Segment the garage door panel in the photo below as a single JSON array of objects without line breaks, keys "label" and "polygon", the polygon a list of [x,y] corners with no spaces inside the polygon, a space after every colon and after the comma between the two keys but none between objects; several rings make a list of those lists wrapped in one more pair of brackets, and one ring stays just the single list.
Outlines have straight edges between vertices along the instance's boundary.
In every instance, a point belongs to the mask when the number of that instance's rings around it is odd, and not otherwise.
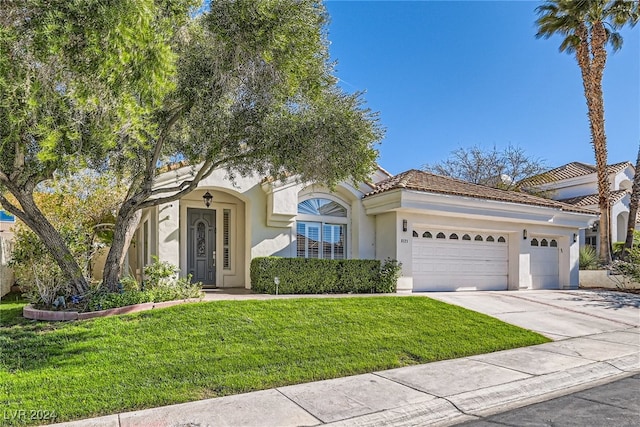
[{"label": "garage door panel", "polygon": [[[532,289],[559,289],[559,250],[557,246],[557,240],[552,237],[544,236],[533,236],[531,240],[530,255],[530,272],[532,280]],[[547,246],[540,246],[545,239]],[[555,246],[550,246],[551,241],[555,242]],[[539,246],[532,246],[535,242]]]},{"label": "garage door panel", "polygon": [[[465,289],[492,290],[506,290],[508,283],[508,248],[506,235],[500,237],[505,241],[498,241],[499,235],[491,236],[495,241],[485,241],[488,235],[475,231],[455,231],[460,239],[450,239],[452,232],[446,233],[447,239],[413,237],[413,279],[415,291],[441,291]],[[466,234],[473,238],[479,235],[482,240],[464,240],[460,238]],[[435,236],[439,233],[431,231],[432,235]],[[419,236],[424,234],[420,231]]]}]

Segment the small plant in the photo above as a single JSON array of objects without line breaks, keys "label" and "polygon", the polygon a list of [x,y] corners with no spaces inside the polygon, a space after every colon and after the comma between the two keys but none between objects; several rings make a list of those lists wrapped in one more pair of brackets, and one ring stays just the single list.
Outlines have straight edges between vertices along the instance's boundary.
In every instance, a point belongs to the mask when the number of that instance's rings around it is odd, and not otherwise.
[{"label": "small plant", "polygon": [[601,264],[597,253],[595,249],[591,246],[585,246],[580,248],[579,253],[579,270],[594,270],[600,268]]},{"label": "small plant", "polygon": [[125,276],[120,279],[120,284],[122,287],[123,291],[139,291],[140,289],[140,285],[136,279],[130,276]]},{"label": "small plant", "polygon": [[165,261],[160,261],[157,256],[152,256],[153,263],[144,267],[144,273],[145,279],[143,282],[143,290],[153,289],[159,287],[171,286],[178,278],[179,269],[174,265]]}]

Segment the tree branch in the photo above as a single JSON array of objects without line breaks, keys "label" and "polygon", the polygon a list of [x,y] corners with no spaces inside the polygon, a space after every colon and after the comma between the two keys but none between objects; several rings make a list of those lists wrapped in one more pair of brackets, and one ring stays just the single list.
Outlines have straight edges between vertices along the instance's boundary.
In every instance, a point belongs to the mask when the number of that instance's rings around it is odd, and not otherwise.
[{"label": "tree branch", "polygon": [[175,112],[167,122],[156,143],[154,151],[148,163],[145,173],[144,187],[151,188],[151,183],[153,182],[154,172],[156,170],[157,164],[162,148],[171,128],[176,124],[184,109],[182,105],[175,108]]},{"label": "tree branch", "polygon": [[25,223],[29,223],[28,219],[24,211],[23,211],[13,204],[6,198],[0,194],[0,205],[10,213],[20,219]]}]

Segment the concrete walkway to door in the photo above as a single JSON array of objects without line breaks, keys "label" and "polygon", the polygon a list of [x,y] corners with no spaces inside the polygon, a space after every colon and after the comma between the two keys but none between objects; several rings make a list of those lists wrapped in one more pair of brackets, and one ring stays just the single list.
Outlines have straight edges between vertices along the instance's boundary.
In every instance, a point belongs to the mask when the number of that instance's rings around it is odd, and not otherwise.
[{"label": "concrete walkway to door", "polygon": [[[68,427],[203,426],[342,426],[447,426],[549,399],[640,373],[640,296],[616,292],[572,291],[514,291],[508,292],[476,292],[411,294],[407,297],[429,297],[468,308],[541,333],[555,340],[550,343],[480,355],[303,384],[293,385],[243,394],[117,414],[62,424]],[[279,298],[270,296],[219,292],[207,299]]]}]

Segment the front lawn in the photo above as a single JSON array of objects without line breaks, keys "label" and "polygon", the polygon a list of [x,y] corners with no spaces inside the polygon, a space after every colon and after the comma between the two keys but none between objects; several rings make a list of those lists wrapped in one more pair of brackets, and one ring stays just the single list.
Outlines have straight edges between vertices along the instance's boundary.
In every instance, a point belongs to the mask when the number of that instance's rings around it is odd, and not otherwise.
[{"label": "front lawn", "polygon": [[[55,412],[57,422],[239,393],[291,384],[344,376],[549,342],[545,337],[478,313],[423,297],[368,297],[364,298],[296,299],[204,302],[122,316],[67,323],[46,323],[26,321],[16,317],[23,303],[3,303],[0,307],[0,401],[7,415],[19,410]],[[4,424],[18,424],[18,420],[5,417]]]}]

